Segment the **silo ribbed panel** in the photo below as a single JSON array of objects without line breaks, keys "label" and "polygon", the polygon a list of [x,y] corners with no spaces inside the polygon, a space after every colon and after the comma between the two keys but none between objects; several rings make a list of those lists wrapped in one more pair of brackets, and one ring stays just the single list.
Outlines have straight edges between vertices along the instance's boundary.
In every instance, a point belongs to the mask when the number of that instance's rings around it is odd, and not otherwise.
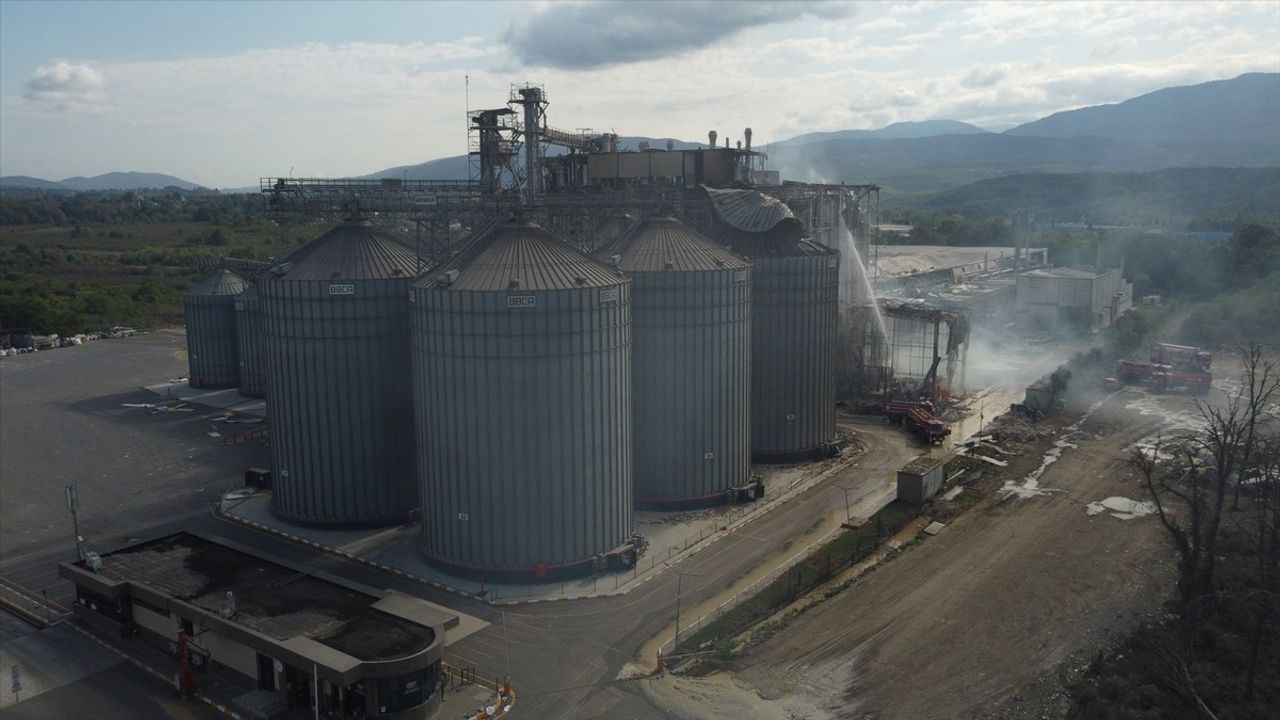
[{"label": "silo ribbed panel", "polygon": [[239,361],[237,347],[235,296],[245,289],[246,283],[241,277],[229,271],[220,270],[196,282],[184,295],[183,303],[189,370],[188,383],[192,388],[208,389],[237,387],[239,383]]},{"label": "silo ribbed panel", "polygon": [[336,283],[344,294],[331,294],[329,283],[271,279],[261,285],[261,313],[267,349],[267,389],[273,460],[273,510],[288,519],[315,524],[386,524],[406,520],[415,505],[412,415],[407,334],[407,280],[366,280]]},{"label": "silo ribbed panel", "polygon": [[611,244],[596,253],[632,278],[634,484],[638,509],[675,509],[705,506],[729,501],[728,489],[744,485],[750,479],[751,317],[751,263],[673,218],[656,215],[642,219]]},{"label": "silo ribbed panel", "polygon": [[691,272],[633,273],[633,383],[636,503],[638,507],[671,508],[696,504],[747,482],[750,478],[751,298],[750,268]]},{"label": "silo ribbed panel", "polygon": [[237,341],[239,361],[239,386],[241,396],[260,398],[264,396],[265,378],[265,343],[262,333],[259,302],[256,288],[251,287],[235,298]]},{"label": "silo ribbed panel", "polygon": [[418,266],[414,252],[369,223],[345,222],[298,251],[258,283],[260,309],[267,352],[267,390],[274,473],[272,511],[300,523],[349,526],[389,524],[409,519],[417,500],[414,478],[413,417],[408,332],[408,282]]},{"label": "silo ribbed panel", "polygon": [[411,315],[423,552],[433,563],[471,574],[536,576],[541,565],[553,576],[588,570],[592,559],[622,546],[632,536],[632,448],[630,282],[530,223],[510,222],[485,232],[414,287]]},{"label": "silo ribbed panel", "polygon": [[[520,293],[518,297],[535,297],[536,306],[512,309],[504,292],[453,292],[443,289],[416,289],[413,316],[414,359],[425,552],[435,559],[471,569],[533,570],[540,562],[550,567],[576,563],[616,548],[630,537],[632,524],[629,285]],[[601,291],[615,293],[617,298],[601,303]]]},{"label": "silo ribbed panel", "polygon": [[782,457],[807,453],[835,439],[835,361],[838,309],[838,254],[832,253],[774,258],[756,258],[753,264],[752,454],[758,458]]}]

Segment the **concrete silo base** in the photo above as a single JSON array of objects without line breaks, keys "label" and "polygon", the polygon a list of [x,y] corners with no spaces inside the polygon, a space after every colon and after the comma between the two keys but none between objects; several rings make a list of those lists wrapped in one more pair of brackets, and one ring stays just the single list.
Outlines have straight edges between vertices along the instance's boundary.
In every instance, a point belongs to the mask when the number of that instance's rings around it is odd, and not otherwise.
[{"label": "concrete silo base", "polygon": [[736,490],[730,489],[721,492],[706,496],[686,498],[644,498],[636,497],[635,502],[635,509],[643,511],[653,511],[660,512],[698,510],[728,505],[733,502],[736,494]]},{"label": "concrete silo base", "polygon": [[754,463],[763,464],[785,464],[826,459],[838,455],[843,442],[838,441],[823,443],[812,448],[765,453],[754,453],[752,459]]},{"label": "concrete silo base", "polygon": [[278,508],[273,499],[269,507],[271,515],[285,522],[303,527],[322,529],[348,529],[352,530],[389,527],[395,525],[401,525],[413,521],[415,517],[414,513],[400,514],[383,518],[364,518],[335,520],[310,518],[293,515]]},{"label": "concrete silo base", "polygon": [[590,576],[599,568],[599,572],[616,572],[630,568],[636,561],[634,545],[627,543],[607,553],[566,564],[505,567],[476,566],[453,562],[434,555],[419,541],[416,548],[420,556],[432,567],[459,578],[497,584],[537,584],[567,581]]}]

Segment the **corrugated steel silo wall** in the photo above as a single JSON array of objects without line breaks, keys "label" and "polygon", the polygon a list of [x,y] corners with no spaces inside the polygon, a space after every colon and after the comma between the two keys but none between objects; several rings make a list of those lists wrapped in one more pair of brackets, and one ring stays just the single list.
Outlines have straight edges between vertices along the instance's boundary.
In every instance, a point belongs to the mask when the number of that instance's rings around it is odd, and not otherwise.
[{"label": "corrugated steel silo wall", "polygon": [[273,462],[273,512],[303,523],[342,525],[387,524],[406,520],[415,506],[413,427],[407,329],[407,281],[402,279],[327,282],[268,279],[259,284],[261,317],[267,352],[267,391]]},{"label": "corrugated steel silo wall", "polygon": [[234,295],[185,295],[183,302],[189,369],[188,384],[194,388],[236,388],[239,382],[236,324]]},{"label": "corrugated steel silo wall", "polygon": [[757,458],[808,452],[835,438],[835,359],[838,319],[838,254],[756,259],[753,264],[752,454]]},{"label": "corrugated steel silo wall", "polygon": [[743,483],[750,477],[751,317],[751,277],[749,268],[714,271],[633,273],[633,343],[634,467],[637,504],[641,507],[707,497]]},{"label": "corrugated steel silo wall", "polygon": [[[442,561],[475,569],[534,569],[540,562],[552,567],[584,560],[623,544],[632,534],[632,477],[630,283],[610,287],[512,293],[536,298],[536,306],[508,308],[508,293],[417,288],[411,316],[424,552]],[[617,301],[602,303],[601,292],[616,291]]]},{"label": "corrugated steel silo wall", "polygon": [[247,297],[243,295],[235,297],[235,310],[239,364],[239,386],[241,395],[249,397],[264,397],[265,353],[265,342],[262,334],[259,301],[255,293],[249,293]]}]

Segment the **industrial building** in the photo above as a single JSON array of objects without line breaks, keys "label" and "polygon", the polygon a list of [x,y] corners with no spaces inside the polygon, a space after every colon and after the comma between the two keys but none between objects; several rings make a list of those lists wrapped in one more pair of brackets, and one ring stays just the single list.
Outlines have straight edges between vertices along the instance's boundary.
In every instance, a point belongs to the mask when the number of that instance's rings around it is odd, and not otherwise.
[{"label": "industrial building", "polygon": [[533,222],[513,219],[485,227],[449,259],[412,286],[413,377],[422,519],[422,551],[429,561],[452,572],[489,579],[551,580],[635,563],[632,539],[632,489],[631,283],[622,273],[586,256]]},{"label": "industrial building", "polygon": [[1120,269],[1101,271],[1090,268],[1065,267],[1033,270],[1018,275],[1015,312],[1019,326],[1027,330],[1044,331],[1068,330],[1085,332],[1110,325],[1122,314],[1132,309],[1132,284],[1124,280]]},{"label": "industrial building", "polygon": [[752,262],[752,350],[751,449],[758,462],[778,462],[809,458],[831,452],[835,436],[835,372],[838,312],[839,253],[806,238],[805,228],[785,203],[755,190],[709,190],[716,220],[709,234]]},{"label": "industrial building", "polygon": [[187,328],[187,346],[189,369],[188,383],[192,388],[209,389],[238,387],[239,381],[239,357],[237,345],[235,298],[248,286],[242,277],[228,269],[218,269],[198,281],[184,293],[183,304],[184,318]]},{"label": "industrial building", "polygon": [[685,509],[728,503],[751,483],[751,264],[672,217],[655,215],[643,219],[617,241],[600,249],[596,255],[632,279],[632,364],[635,504],[638,509]]},{"label": "industrial building", "polygon": [[[706,145],[627,148],[614,133],[557,130],[547,123],[548,95],[540,85],[512,86],[506,107],[468,111],[471,177],[457,180],[263,178],[262,192],[278,218],[377,218],[344,223],[276,264],[223,261],[255,281],[240,302],[241,392],[266,394],[272,451],[272,512],[290,522],[335,526],[379,525],[418,518],[424,557],[446,571],[484,578],[546,581],[634,563],[645,542],[633,533],[633,508],[686,508],[756,497],[750,463],[804,460],[835,452],[835,365],[839,296],[866,278],[841,281],[841,246],[860,264],[878,217],[878,187],[783,182],[753,145],[750,128],[737,141],[710,131]],[[400,245],[388,232],[410,228],[415,247]]]},{"label": "industrial building", "polygon": [[251,717],[277,716],[292,707],[313,708],[316,715],[402,720],[431,718],[440,702],[440,676],[446,629],[458,625],[458,618],[420,600],[390,590],[382,592],[252,552],[233,543],[193,533],[179,533],[59,566],[59,574],[76,585],[75,615],[89,626],[114,637],[133,638],[169,651],[185,669],[176,684],[190,693],[209,675],[226,675],[230,684],[253,688],[238,699],[239,709]]},{"label": "industrial building", "polygon": [[267,390],[272,456],[273,511],[290,521],[333,526],[392,524],[407,521],[416,505],[412,407],[409,386],[407,285],[418,269],[414,252],[365,221],[348,220],[299,250],[257,281],[263,334],[267,353]]}]

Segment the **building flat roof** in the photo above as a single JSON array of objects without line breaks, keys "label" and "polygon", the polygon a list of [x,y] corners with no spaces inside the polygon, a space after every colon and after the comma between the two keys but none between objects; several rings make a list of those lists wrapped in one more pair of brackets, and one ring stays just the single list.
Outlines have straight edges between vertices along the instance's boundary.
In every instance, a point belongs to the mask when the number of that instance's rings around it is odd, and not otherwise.
[{"label": "building flat roof", "polygon": [[[1001,258],[1012,259],[1015,248],[1007,246],[947,246],[925,245],[878,245],[871,253],[881,276],[898,276],[924,272],[930,272],[997,261]],[[1044,252],[1046,248],[1028,248],[1024,251],[1040,253]]]},{"label": "building flat roof", "polygon": [[436,638],[432,627],[380,609],[383,599],[188,533],[179,533],[103,555],[101,570],[96,574],[122,581],[140,583],[209,612],[223,615],[232,602],[227,593],[233,593],[235,613],[228,620],[282,642],[303,637],[361,661],[393,660],[426,650]]},{"label": "building flat roof", "polygon": [[931,471],[935,468],[945,464],[947,458],[937,458],[926,456],[920,456],[901,468],[898,472],[914,475],[924,475]]},{"label": "building flat roof", "polygon": [[1087,279],[1095,279],[1106,273],[1100,273],[1090,270],[1068,267],[1060,267],[1049,269],[1037,269],[1022,274],[1026,277],[1039,278]]}]

